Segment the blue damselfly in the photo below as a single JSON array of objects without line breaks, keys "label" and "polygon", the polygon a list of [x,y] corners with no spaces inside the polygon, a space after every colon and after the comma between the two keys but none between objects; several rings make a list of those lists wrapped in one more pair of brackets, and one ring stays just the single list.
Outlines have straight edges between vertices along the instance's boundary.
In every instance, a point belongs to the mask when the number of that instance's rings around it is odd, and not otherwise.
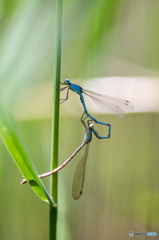
[{"label": "blue damselfly", "polygon": [[112,97],[100,94],[84,89],[78,85],[71,83],[69,79],[65,79],[64,82],[59,81],[61,85],[65,85],[67,86],[58,90],[62,91],[65,90],[67,87],[67,91],[66,98],[64,99],[59,99],[64,101],[61,102],[61,104],[67,100],[68,98],[69,89],[79,94],[81,102],[83,106],[85,114],[98,124],[102,124],[108,126],[108,135],[106,136],[102,136],[102,138],[110,138],[111,124],[106,123],[98,121],[88,113],[84,100],[83,94],[84,94],[90,97],[98,106],[104,110],[107,110],[118,115],[119,117],[123,116],[124,111],[129,111],[133,109],[134,107],[132,103],[126,100],[124,100],[117,98]]}]

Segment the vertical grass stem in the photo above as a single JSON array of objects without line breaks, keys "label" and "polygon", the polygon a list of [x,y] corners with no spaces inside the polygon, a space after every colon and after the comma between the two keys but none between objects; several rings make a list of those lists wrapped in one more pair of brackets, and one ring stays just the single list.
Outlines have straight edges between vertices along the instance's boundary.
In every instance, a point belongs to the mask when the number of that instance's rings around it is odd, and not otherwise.
[{"label": "vertical grass stem", "polygon": [[[52,128],[52,134],[51,155],[51,169],[55,169],[58,165],[58,144],[59,124],[59,101],[55,101],[59,99],[59,92],[58,88],[60,88],[60,84],[58,80],[59,78],[60,80],[61,62],[61,45],[62,25],[62,4],[63,0],[56,0],[56,20],[55,25],[56,23],[55,30],[55,48],[54,69],[54,76],[53,85],[57,87],[53,89],[53,107]],[[49,224],[50,236],[50,240],[55,240],[56,238],[57,217],[57,208],[54,208],[50,206],[50,219]],[[55,173],[51,178],[51,197],[52,195],[57,203],[57,198],[58,178],[58,173]]]}]

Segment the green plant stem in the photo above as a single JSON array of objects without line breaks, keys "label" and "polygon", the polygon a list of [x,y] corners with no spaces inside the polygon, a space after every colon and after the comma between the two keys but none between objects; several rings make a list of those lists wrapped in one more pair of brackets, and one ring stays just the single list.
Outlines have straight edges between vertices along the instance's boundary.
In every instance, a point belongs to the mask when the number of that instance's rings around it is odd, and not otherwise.
[{"label": "green plant stem", "polygon": [[[57,88],[56,89],[54,86],[53,95],[53,107],[52,128],[52,136],[51,157],[51,169],[55,169],[58,165],[58,143],[59,123],[59,101],[55,101],[59,99],[59,90],[57,89],[60,88],[60,84],[58,80],[59,79],[60,81],[61,60],[61,42],[62,22],[62,1],[64,0],[57,0],[56,3],[56,17],[55,38],[55,49],[54,74],[54,78],[53,85],[57,87]],[[56,235],[57,215],[57,208],[54,208],[50,206],[50,227],[49,225],[50,233],[50,240],[54,240],[56,239]],[[51,196],[54,197],[54,198],[57,203],[57,195],[58,179],[58,175],[56,172],[51,178]]]}]

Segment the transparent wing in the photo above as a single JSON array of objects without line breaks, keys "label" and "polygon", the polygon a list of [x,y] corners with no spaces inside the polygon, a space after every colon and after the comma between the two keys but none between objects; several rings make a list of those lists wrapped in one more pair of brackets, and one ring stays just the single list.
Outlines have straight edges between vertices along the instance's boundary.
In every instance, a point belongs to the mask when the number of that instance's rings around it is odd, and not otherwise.
[{"label": "transparent wing", "polygon": [[85,151],[83,156],[80,160],[77,166],[74,177],[73,181],[72,194],[74,200],[76,200],[80,198],[82,194],[83,190],[84,183],[85,171],[86,162],[88,154],[89,147],[89,143],[85,145]]},{"label": "transparent wing", "polygon": [[121,118],[123,115],[124,111],[131,111],[134,107],[132,103],[126,100],[121,99],[108,96],[100,94],[87,90],[83,89],[83,93],[92,98],[93,101],[101,108],[105,111],[107,110],[120,116]]}]

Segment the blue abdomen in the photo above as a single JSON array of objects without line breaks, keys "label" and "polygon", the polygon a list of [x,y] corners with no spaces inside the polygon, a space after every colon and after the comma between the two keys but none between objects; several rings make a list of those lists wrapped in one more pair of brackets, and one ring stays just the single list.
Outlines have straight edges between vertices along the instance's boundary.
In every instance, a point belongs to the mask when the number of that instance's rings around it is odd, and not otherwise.
[{"label": "blue abdomen", "polygon": [[71,83],[69,86],[70,89],[75,92],[79,94],[83,92],[82,89],[83,88],[78,85],[74,84]]}]

